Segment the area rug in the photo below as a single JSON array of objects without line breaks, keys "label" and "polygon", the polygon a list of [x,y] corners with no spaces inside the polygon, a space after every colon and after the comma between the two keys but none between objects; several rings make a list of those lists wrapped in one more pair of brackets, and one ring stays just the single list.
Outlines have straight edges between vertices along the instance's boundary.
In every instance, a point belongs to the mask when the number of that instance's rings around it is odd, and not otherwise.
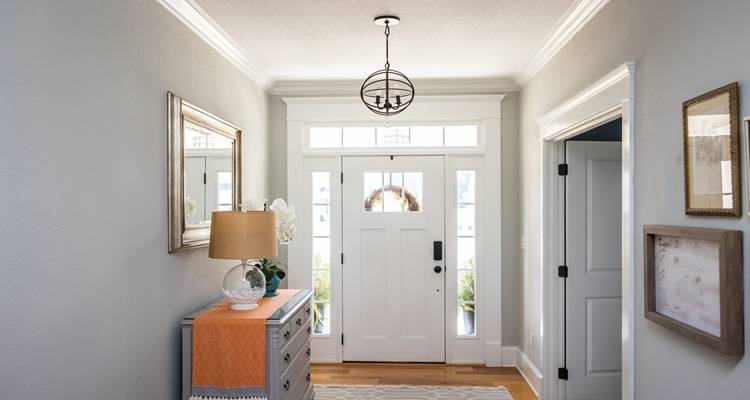
[{"label": "area rug", "polygon": [[390,385],[321,385],[315,384],[315,400],[513,400],[508,391],[503,387],[490,388],[486,387],[452,387],[430,386]]}]

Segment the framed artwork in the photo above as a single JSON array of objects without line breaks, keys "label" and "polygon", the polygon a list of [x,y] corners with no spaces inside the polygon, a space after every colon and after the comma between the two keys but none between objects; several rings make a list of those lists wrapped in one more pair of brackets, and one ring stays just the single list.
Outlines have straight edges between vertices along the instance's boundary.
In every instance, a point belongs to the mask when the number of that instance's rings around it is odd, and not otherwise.
[{"label": "framed artwork", "polygon": [[732,355],[743,355],[744,348],[742,231],[654,225],[645,225],[644,233],[645,314],[646,318],[722,353]]},{"label": "framed artwork", "polygon": [[[742,144],[744,151],[744,155],[746,162],[746,177],[750,177],[750,116],[746,116],[743,121],[745,129],[744,136],[744,144]],[[748,185],[746,198],[750,201],[750,185]],[[748,205],[747,212],[750,216],[750,205]]]},{"label": "framed artwork", "polygon": [[741,216],[741,204],[739,142],[738,86],[736,82],[683,102],[683,137],[685,188],[685,212],[689,215],[712,215]]}]

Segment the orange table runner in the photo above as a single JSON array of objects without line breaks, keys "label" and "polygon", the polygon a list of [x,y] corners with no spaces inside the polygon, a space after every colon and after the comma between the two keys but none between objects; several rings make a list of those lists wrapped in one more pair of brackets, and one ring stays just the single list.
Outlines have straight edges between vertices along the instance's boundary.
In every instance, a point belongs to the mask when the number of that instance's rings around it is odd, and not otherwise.
[{"label": "orange table runner", "polygon": [[280,289],[276,297],[265,297],[258,302],[258,309],[247,311],[235,311],[230,309],[228,300],[213,306],[195,318],[193,325],[192,364],[192,385],[229,388],[252,387],[265,387],[266,320],[276,311],[298,293],[299,289]]}]

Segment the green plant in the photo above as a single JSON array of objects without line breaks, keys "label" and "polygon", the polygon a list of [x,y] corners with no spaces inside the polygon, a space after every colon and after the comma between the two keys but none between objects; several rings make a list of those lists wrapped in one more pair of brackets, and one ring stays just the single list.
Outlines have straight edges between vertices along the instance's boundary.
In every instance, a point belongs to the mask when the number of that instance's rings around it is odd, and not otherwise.
[{"label": "green plant", "polygon": [[[460,275],[461,277],[458,283],[458,301],[464,302],[461,305],[465,311],[473,312],[475,309],[475,304],[473,303],[475,300],[475,289],[476,285],[475,278],[475,271],[469,271]],[[465,303],[470,302],[472,303]]]},{"label": "green plant", "polygon": [[274,273],[280,280],[285,278],[286,272],[280,268],[285,266],[284,264],[278,261],[270,259],[265,258],[256,261],[255,266],[261,270],[265,277],[267,283],[274,277]]},{"label": "green plant", "polygon": [[[314,290],[313,298],[316,300],[329,300],[331,291],[330,284],[330,273],[327,271],[315,271],[313,276],[314,282],[313,286]],[[324,305],[319,303],[314,303],[314,326],[319,326],[323,324],[323,316],[320,310]]]}]

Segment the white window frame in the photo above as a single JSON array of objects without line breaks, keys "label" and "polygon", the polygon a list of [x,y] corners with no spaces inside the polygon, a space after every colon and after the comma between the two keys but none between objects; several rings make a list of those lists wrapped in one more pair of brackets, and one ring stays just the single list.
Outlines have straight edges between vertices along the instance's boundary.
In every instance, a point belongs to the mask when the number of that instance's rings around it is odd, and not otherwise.
[{"label": "white window frame", "polygon": [[[343,226],[341,202],[341,160],[342,156],[371,155],[441,155],[445,156],[446,263],[445,358],[448,363],[502,366],[501,315],[501,272],[500,167],[501,109],[502,95],[467,95],[462,96],[424,96],[417,98],[407,111],[389,118],[389,126],[438,125],[478,125],[478,145],[469,147],[309,148],[309,128],[313,126],[327,127],[380,126],[385,124],[384,118],[368,111],[358,98],[284,98],[287,108],[287,190],[289,202],[296,207],[298,232],[295,240],[288,248],[289,287],[311,288],[312,284],[311,177],[313,171],[331,171],[331,219],[332,239],[331,266],[332,307],[331,336],[313,336],[312,341],[312,360],[316,362],[343,362],[343,349],[340,338],[342,331],[342,269],[340,257]],[[455,172],[464,169],[477,170],[476,216],[477,302],[476,336],[460,336],[456,335],[456,236],[455,232],[456,204]]]}]

